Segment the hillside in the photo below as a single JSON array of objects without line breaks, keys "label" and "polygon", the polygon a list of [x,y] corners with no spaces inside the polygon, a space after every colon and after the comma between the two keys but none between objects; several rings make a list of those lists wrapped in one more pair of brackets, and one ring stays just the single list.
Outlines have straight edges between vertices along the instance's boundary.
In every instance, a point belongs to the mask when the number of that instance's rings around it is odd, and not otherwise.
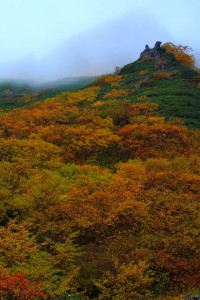
[{"label": "hillside", "polygon": [[[199,89],[200,76],[197,71],[189,66],[181,64],[171,53],[161,53],[161,56],[153,60],[148,56],[141,58],[136,61],[125,66],[121,69],[118,75],[122,76],[118,87],[105,85],[102,89],[100,96],[101,97],[112,90],[122,90],[127,91],[128,97],[134,103],[145,98],[158,104],[158,112],[169,120],[171,119],[178,118],[182,119],[186,125],[195,128],[200,128],[200,87]],[[122,94],[119,99],[125,99]]]},{"label": "hillside", "polygon": [[[162,53],[162,55],[153,60],[147,56],[141,60],[141,58],[123,67],[118,73],[121,77],[118,85],[106,83],[101,84],[101,76],[96,83],[96,77],[74,77],[43,83],[29,83],[17,81],[0,83],[0,109],[8,110],[19,107],[25,106],[35,102],[43,100],[50,97],[54,97],[60,93],[68,90],[69,91],[80,89],[94,81],[91,86],[101,85],[101,91],[99,95],[99,99],[105,96],[106,93],[117,90],[119,91],[124,90],[128,95],[129,100],[135,104],[138,100],[147,99],[158,104],[158,112],[168,120],[177,118],[182,120],[188,127],[196,128],[200,128],[200,87],[199,89],[200,76],[197,71],[189,66],[183,65],[178,61],[175,60],[173,54]],[[117,97],[122,100],[127,98],[123,94]]]},{"label": "hillside", "polygon": [[62,92],[55,96],[9,111],[1,111],[0,122],[0,297],[7,300],[50,299],[102,299],[106,300],[147,299],[182,299],[184,294],[189,294],[189,298],[199,293],[200,279],[200,205],[199,201],[200,187],[200,136],[198,115],[199,99],[199,75],[192,65],[192,58],[182,50],[172,53],[157,43],[153,49],[146,46],[138,61],[116,70],[115,74],[103,75],[83,89]]}]

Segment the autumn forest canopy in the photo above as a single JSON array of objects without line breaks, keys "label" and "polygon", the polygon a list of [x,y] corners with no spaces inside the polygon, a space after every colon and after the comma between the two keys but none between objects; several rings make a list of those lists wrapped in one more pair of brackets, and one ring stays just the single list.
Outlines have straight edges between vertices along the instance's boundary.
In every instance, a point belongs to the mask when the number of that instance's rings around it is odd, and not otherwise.
[{"label": "autumn forest canopy", "polygon": [[[153,299],[160,295],[178,297],[187,293],[195,294],[199,292],[200,280],[200,215],[199,207],[200,183],[200,76],[189,47],[167,43],[162,46],[146,49],[138,60],[121,68],[116,67],[114,73],[101,76],[84,88],[52,94],[50,98],[42,99],[38,96],[23,95],[23,99],[16,99],[9,108],[9,97],[0,97],[0,289],[0,298],[9,300],[22,299],[67,299],[72,295],[81,299],[121,299]],[[22,101],[18,108],[17,101]]]}]

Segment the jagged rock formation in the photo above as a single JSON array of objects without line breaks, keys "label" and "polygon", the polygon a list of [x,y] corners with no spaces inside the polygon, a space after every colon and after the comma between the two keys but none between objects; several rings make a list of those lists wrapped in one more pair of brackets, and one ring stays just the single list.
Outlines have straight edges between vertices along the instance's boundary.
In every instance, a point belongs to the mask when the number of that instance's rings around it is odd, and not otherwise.
[{"label": "jagged rock formation", "polygon": [[147,45],[145,45],[145,49],[140,55],[140,59],[144,59],[148,58],[152,59],[159,58],[164,54],[166,53],[165,49],[161,47],[161,44],[163,44],[159,41],[157,41],[154,46],[155,47],[151,48]]}]

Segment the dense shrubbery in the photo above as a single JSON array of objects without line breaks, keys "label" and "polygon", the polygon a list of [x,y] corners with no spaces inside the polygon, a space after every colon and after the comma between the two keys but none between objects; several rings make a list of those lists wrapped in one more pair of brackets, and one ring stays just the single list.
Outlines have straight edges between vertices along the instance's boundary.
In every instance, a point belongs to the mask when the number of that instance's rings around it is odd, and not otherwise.
[{"label": "dense shrubbery", "polygon": [[199,132],[190,130],[177,121],[168,122],[157,113],[158,105],[151,102],[149,97],[136,93],[135,102],[127,98],[126,94],[107,96],[110,90],[126,78],[110,76],[101,77],[97,82],[101,85],[70,93],[64,93],[52,99],[3,114],[0,118],[0,225],[0,295],[2,299],[60,299],[66,295],[71,294],[87,299],[131,299],[143,297],[150,299],[155,294],[170,293],[175,295],[198,288],[200,281],[199,197],[200,187]]}]

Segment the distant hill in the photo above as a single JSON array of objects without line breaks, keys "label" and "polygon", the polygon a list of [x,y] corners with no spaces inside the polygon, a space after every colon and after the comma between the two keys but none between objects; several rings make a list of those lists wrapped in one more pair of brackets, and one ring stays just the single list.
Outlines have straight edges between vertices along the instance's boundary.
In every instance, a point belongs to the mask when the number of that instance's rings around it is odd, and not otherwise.
[{"label": "distant hill", "polygon": [[95,75],[90,77],[83,76],[75,77],[64,78],[59,80],[47,82],[41,82],[31,81],[33,82],[22,80],[14,80],[4,81],[0,82],[0,109],[8,110],[19,107],[22,107],[30,104],[47,98],[52,97],[66,90],[70,91],[82,88],[96,79]]}]

